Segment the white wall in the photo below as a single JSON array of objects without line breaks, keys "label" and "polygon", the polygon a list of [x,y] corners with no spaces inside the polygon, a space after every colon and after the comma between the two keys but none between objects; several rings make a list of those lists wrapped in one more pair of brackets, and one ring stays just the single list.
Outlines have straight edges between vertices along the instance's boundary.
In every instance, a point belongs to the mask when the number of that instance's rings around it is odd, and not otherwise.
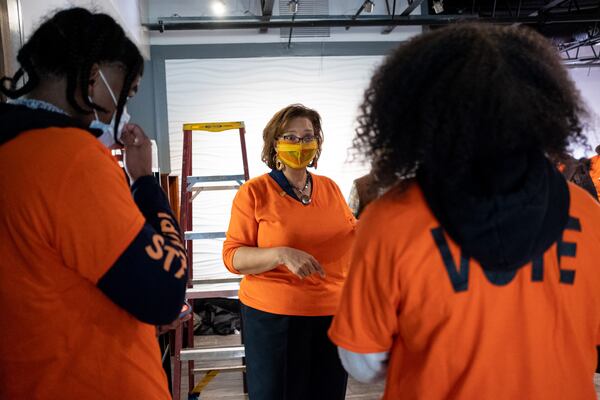
[{"label": "white wall", "polygon": [[24,36],[26,40],[34,31],[44,19],[50,16],[55,12],[61,9],[72,7],[83,7],[94,11],[107,13],[117,20],[123,27],[127,34],[136,44],[146,58],[149,58],[149,44],[148,33],[143,30],[141,24],[141,16],[140,5],[137,0],[30,0],[20,0],[23,25]]},{"label": "white wall", "polygon": [[[260,159],[263,128],[276,111],[292,103],[302,103],[317,110],[322,115],[325,140],[322,155],[317,172],[332,177],[340,186],[344,194],[348,194],[353,179],[364,171],[364,167],[347,163],[347,150],[351,145],[357,111],[365,89],[375,68],[382,60],[381,56],[350,56],[346,57],[294,57],[186,60],[166,60],[167,95],[172,174],[179,174],[181,169],[182,134],[181,129],[183,123],[190,122],[225,121],[245,121],[247,128],[247,141],[251,177],[269,171]],[[233,133],[230,140],[208,139],[200,138],[194,149],[204,162],[199,168],[200,173],[217,175],[225,173],[239,173],[238,165],[229,162],[239,157],[238,152],[225,157],[240,147]]]},{"label": "white wall", "polygon": [[[190,122],[245,121],[250,175],[255,176],[268,172],[268,168],[261,162],[262,130],[274,113],[288,104],[299,102],[315,109],[322,115],[325,140],[322,155],[316,173],[328,176],[338,183],[346,197],[349,193],[352,180],[367,172],[367,166],[347,162],[347,152],[353,136],[357,108],[374,69],[383,57],[298,57],[186,60],[167,60],[166,67],[168,108],[172,174],[179,175],[181,170],[182,138],[182,124]],[[193,155],[194,175],[243,174],[239,141],[237,130],[225,133],[200,133],[194,140]],[[194,229],[202,231],[226,231],[228,223],[234,191],[222,192],[206,192],[199,195],[193,205]],[[228,275],[221,262],[222,240],[203,240],[194,243],[194,277],[216,277]]]},{"label": "white wall", "polygon": [[576,157],[581,157],[587,154],[589,156],[594,154],[593,149],[600,144],[600,67],[595,68],[573,68],[569,69],[569,73],[580,92],[582,97],[586,104],[590,112],[589,128],[587,132],[588,140],[591,149],[576,149],[574,153]]},{"label": "white wall", "polygon": [[[136,0],[102,0],[102,2],[106,4],[106,8],[110,14],[117,18],[125,29],[129,36],[138,46],[142,50],[145,57],[149,59],[149,38],[148,33],[141,24],[142,22],[142,4]],[[109,10],[108,3],[109,1],[112,5],[111,10]]]}]

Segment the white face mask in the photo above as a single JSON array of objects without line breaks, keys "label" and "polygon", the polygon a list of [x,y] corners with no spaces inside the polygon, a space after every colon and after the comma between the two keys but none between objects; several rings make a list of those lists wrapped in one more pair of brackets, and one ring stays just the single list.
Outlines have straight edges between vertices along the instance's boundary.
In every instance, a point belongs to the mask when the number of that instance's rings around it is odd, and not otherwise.
[{"label": "white face mask", "polygon": [[[106,147],[110,148],[117,143],[115,139],[114,129],[116,114],[116,109],[109,124],[102,122],[99,118],[95,109],[94,108],[95,119],[90,123],[89,128],[98,129],[102,131],[102,135],[98,138]],[[124,126],[129,122],[130,116],[127,111],[126,107],[124,107],[117,131],[117,139],[120,140]],[[117,99],[103,74],[101,70],[99,70],[99,74],[104,84],[107,88],[112,98],[116,107],[118,104]],[[91,96],[88,100],[92,101]]]}]

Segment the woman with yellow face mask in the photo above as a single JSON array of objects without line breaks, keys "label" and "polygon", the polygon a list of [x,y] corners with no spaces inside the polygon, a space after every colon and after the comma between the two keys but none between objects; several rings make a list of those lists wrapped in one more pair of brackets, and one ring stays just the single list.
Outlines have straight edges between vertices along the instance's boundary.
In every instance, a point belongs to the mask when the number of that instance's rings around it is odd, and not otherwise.
[{"label": "woman with yellow face mask", "polygon": [[323,140],[320,117],[317,112],[296,103],[277,112],[264,129],[262,159],[272,169],[270,173],[251,179],[240,188],[233,203],[230,223],[223,249],[224,263],[231,272],[244,275],[240,288],[249,395],[251,400],[327,399],[344,400],[347,376],[342,367],[335,348],[327,337],[327,331],[337,307],[346,275],[356,222],[337,185],[331,179],[307,172],[307,167],[316,168]]}]

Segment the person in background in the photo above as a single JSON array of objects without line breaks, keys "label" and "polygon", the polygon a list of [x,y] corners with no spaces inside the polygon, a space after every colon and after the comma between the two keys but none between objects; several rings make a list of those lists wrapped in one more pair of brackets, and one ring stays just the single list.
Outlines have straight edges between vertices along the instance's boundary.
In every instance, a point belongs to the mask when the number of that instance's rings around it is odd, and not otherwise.
[{"label": "person in background", "polygon": [[[586,158],[582,158],[578,160],[569,155],[561,162],[559,162],[559,168],[566,180],[572,182],[581,187],[589,193],[600,202],[600,145],[595,148],[596,155],[588,159]],[[596,372],[600,374],[600,345],[597,350],[599,360]]]},{"label": "person in background", "polygon": [[[0,106],[0,227],[0,324],[2,331],[0,350],[0,398],[5,399],[170,399],[155,333],[155,325],[167,324],[176,319],[183,304],[187,275],[182,237],[165,195],[152,176],[150,141],[138,125],[127,123],[126,101],[135,94],[142,74],[143,60],[137,48],[126,36],[122,28],[108,15],[73,8],[57,12],[44,21],[18,52],[19,69],[14,77],[2,77],[0,91],[12,100]],[[124,175],[108,148],[125,147],[124,166],[132,183],[131,192]]]},{"label": "person in background", "polygon": [[598,193],[592,177],[592,172],[591,168],[592,164],[592,159],[584,158],[577,159],[569,154],[559,160],[556,166],[568,182],[572,182],[579,186],[588,192],[593,198],[598,199]]},{"label": "person in background", "polygon": [[379,196],[379,187],[374,182],[374,177],[372,173],[368,173],[354,180],[352,186],[348,202],[350,208],[354,216],[358,218],[367,205]]},{"label": "person in background", "polygon": [[349,254],[354,235],[355,221],[338,187],[331,179],[308,172],[307,167],[316,167],[324,140],[318,112],[295,103],[277,112],[264,129],[262,159],[272,171],[242,184],[233,202],[230,223],[223,249],[223,261],[230,272],[244,275],[239,292],[242,316],[249,396],[253,400],[281,400],[304,399],[340,400],[345,398],[347,376],[338,358],[336,349],[326,336],[332,317],[338,305],[349,262]]},{"label": "person in background", "polygon": [[[417,36],[399,47],[376,72],[366,93],[354,146],[374,160],[379,184],[395,186],[367,207],[359,222],[348,278],[328,336],[338,345],[341,360],[351,375],[364,382],[386,378],[384,399],[596,399],[593,378],[598,360],[596,350],[600,342],[600,205],[581,188],[567,182],[548,158],[565,154],[570,142],[585,144],[581,120],[587,115],[577,92],[550,43],[528,27],[458,24]],[[397,181],[414,172],[415,179]]]},{"label": "person in background", "polygon": [[595,149],[596,155],[590,158],[590,171],[589,173],[597,195],[598,200],[600,201],[600,144]]},{"label": "person in background", "polygon": [[376,174],[372,171],[354,180],[349,197],[348,203],[353,215],[358,219],[366,207],[366,206],[385,193],[387,189],[378,185],[376,181]]}]

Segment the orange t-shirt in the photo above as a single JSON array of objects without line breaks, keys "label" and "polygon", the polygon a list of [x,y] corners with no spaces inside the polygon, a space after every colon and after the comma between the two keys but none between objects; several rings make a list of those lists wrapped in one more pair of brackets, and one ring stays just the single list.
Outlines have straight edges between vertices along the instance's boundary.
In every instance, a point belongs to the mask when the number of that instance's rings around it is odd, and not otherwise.
[{"label": "orange t-shirt", "polygon": [[590,159],[590,176],[593,182],[598,196],[598,200],[600,201],[600,156],[596,155]]},{"label": "orange t-shirt", "polygon": [[514,276],[502,285],[492,283],[476,261],[461,260],[459,247],[447,235],[443,235],[451,260],[448,268],[433,236],[439,224],[429,209],[419,186],[413,183],[404,194],[394,189],[368,207],[359,223],[351,266],[339,309],[330,328],[329,337],[340,347],[358,353],[390,352],[384,399],[596,399],[593,380],[597,360],[596,347],[600,342],[600,206],[582,189],[570,183],[570,220],[559,246],[555,244],[539,259],[519,269]]},{"label": "orange t-shirt", "polygon": [[231,272],[238,273],[233,266],[233,256],[238,247],[258,247],[267,248],[283,246],[295,248],[307,252],[317,259],[326,272],[326,278],[314,274],[303,280],[294,275],[283,265],[265,273],[244,276],[240,286],[239,297],[243,304],[267,312],[276,314],[312,316],[333,315],[338,305],[349,262],[350,251],[354,235],[355,220],[337,185],[328,178],[312,174],[313,182],[312,202],[306,206],[286,194],[270,175],[266,174],[247,181],[239,190],[233,203],[230,223],[223,249],[224,263]]},{"label": "orange t-shirt", "polygon": [[5,399],[146,399],[164,400],[170,398],[154,327],[139,321],[115,304],[96,287],[96,283],[114,263],[140,231],[145,220],[133,200],[122,171],[106,148],[88,132],[74,128],[49,128],[28,131],[0,146],[0,283],[0,325],[3,331],[0,346],[0,398]]}]

